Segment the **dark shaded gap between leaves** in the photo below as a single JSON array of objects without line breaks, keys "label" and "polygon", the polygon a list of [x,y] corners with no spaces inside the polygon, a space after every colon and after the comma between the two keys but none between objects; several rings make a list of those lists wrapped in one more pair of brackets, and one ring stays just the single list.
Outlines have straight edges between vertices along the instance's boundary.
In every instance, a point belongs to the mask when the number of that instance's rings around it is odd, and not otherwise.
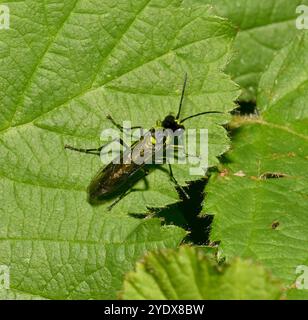
[{"label": "dark shaded gap between leaves", "polygon": [[259,115],[259,112],[257,108],[256,101],[237,101],[237,103],[238,107],[232,111],[231,112],[232,115],[242,116],[253,115]]},{"label": "dark shaded gap between leaves", "polygon": [[[209,179],[205,178],[190,183],[184,188],[186,193],[189,195],[190,199],[187,199],[181,192],[181,190],[177,190],[182,201],[168,206],[165,208],[149,208],[152,216],[163,219],[165,225],[174,225],[180,227],[189,232],[189,233],[182,242],[197,245],[209,245],[209,236],[211,224],[213,220],[213,216],[207,215],[200,218],[199,214],[202,208],[202,204],[205,196],[204,189]],[[143,218],[147,215],[134,214],[130,215],[139,218]]]}]

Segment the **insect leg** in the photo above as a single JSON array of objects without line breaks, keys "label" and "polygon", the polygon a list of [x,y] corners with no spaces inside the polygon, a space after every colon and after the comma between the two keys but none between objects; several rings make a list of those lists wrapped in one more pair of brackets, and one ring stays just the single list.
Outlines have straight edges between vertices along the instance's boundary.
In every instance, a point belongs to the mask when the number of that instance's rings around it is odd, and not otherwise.
[{"label": "insect leg", "polygon": [[177,188],[181,190],[181,191],[185,196],[188,199],[190,199],[189,195],[186,192],[182,186],[180,185],[179,184],[175,178],[173,174],[172,167],[170,163],[168,163],[169,168],[169,172],[171,181],[175,184]]},{"label": "insect leg", "polygon": [[[175,148],[173,149],[177,151],[181,150],[185,150],[184,146],[178,145],[170,145],[167,147],[171,148],[169,147]],[[195,155],[184,152],[182,153],[187,157],[194,157],[200,159],[200,156]]]},{"label": "insect leg", "polygon": [[149,173],[149,171],[145,168],[142,169],[142,170],[144,173],[143,179],[145,179],[145,189],[143,189],[131,188],[125,191],[108,207],[108,211],[111,211],[112,208],[126,196],[130,193],[136,191],[142,191],[147,190],[149,186],[148,185],[148,181],[147,183],[146,177]]},{"label": "insect leg", "polygon": [[123,146],[127,147],[127,146],[124,141],[120,138],[116,139],[115,139],[103,145],[98,148],[86,149],[80,148],[76,148],[72,146],[68,145],[64,145],[66,146],[63,148],[68,149],[74,151],[80,152],[82,153],[98,155],[99,156],[102,149],[108,145],[116,141],[117,141]]},{"label": "insect leg", "polygon": [[[128,128],[125,128],[119,124],[109,115],[107,115],[106,118],[111,121],[113,125],[117,127],[117,128],[123,132],[123,131],[128,130]],[[143,128],[140,126],[134,126],[129,129],[141,129]]]},{"label": "insect leg", "polygon": [[150,172],[151,171],[147,168],[143,167],[142,170],[144,173],[144,177],[146,177]]},{"label": "insect leg", "polygon": [[126,196],[131,192],[131,189],[128,190],[124,192],[109,206],[108,206],[107,210],[108,208],[108,211],[111,211],[112,208]]},{"label": "insect leg", "polygon": [[146,178],[147,176],[150,172],[148,169],[144,168],[140,169],[142,170],[144,174],[142,178],[141,178],[144,182],[144,188],[132,188],[131,190],[132,192],[137,191],[144,191],[149,189],[149,184]]},{"label": "insect leg", "polygon": [[101,146],[100,148],[86,149],[80,148],[76,148],[72,146],[68,145],[65,145],[64,148],[67,149],[74,151],[81,152],[81,153],[94,154],[99,154],[97,153],[101,150]]}]

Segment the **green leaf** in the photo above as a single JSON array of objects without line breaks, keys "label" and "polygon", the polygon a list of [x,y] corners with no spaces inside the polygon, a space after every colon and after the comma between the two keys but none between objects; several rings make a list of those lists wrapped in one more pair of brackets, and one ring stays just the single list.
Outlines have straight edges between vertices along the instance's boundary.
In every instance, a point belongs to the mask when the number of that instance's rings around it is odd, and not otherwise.
[{"label": "green leaf", "polygon": [[241,98],[247,100],[256,99],[258,86],[260,78],[267,68],[273,58],[281,48],[290,43],[300,31],[296,28],[295,21],[299,15],[295,9],[300,5],[308,5],[308,0],[261,0],[257,1],[253,0],[206,0],[205,2],[212,4],[218,15],[226,17],[239,29],[239,31],[234,44],[235,52],[234,58],[227,68],[227,72],[232,75],[234,81],[241,85],[245,89]]},{"label": "green leaf", "polygon": [[[217,163],[217,156],[228,148],[229,142],[225,129],[221,125],[229,120],[228,112],[234,108],[233,100],[238,96],[238,87],[221,71],[230,59],[231,47],[236,31],[226,20],[210,15],[207,6],[176,0],[104,1],[94,0],[38,1],[31,0],[24,2],[9,2],[10,14],[10,30],[1,30],[0,53],[0,155],[0,263],[11,267],[11,291],[1,295],[7,297],[33,296],[51,298],[113,298],[120,287],[123,274],[130,269],[137,258],[149,249],[169,247],[177,247],[185,232],[175,227],[161,228],[158,220],[142,221],[127,217],[127,213],[142,213],[149,207],[160,207],[179,199],[166,171],[156,170],[147,177],[149,188],[143,192],[133,192],[117,205],[111,213],[107,212],[106,206],[92,207],[86,202],[86,188],[92,177],[102,165],[97,157],[65,151],[63,145],[68,144],[83,147],[97,147],[101,145],[100,134],[102,130],[111,127],[105,116],[110,113],[118,122],[129,120],[146,128],[151,127],[170,112],[177,112],[185,71],[190,75],[182,117],[202,111],[217,110],[226,113],[194,119],[186,127],[200,126],[210,129],[209,166]],[[186,170],[175,168],[175,174],[179,182],[193,179]],[[141,180],[135,188],[145,187]]]},{"label": "green leaf", "polygon": [[228,258],[239,255],[243,257],[249,257],[259,261],[272,270],[273,274],[283,280],[286,286],[292,285],[296,279],[296,267],[300,265],[307,265],[308,261],[308,204],[307,200],[308,194],[308,140],[307,121],[308,115],[306,106],[308,95],[308,33],[303,33],[277,55],[261,80],[258,101],[258,105],[262,111],[261,117],[235,118],[235,125],[240,126],[236,131],[232,151],[228,153],[225,163],[227,173],[217,175],[212,178],[207,188],[207,201],[204,212],[215,214],[210,238],[214,241],[221,240],[220,251]]},{"label": "green leaf", "polygon": [[306,288],[306,290],[302,290],[296,289],[292,288],[294,289],[289,289],[286,293],[286,298],[289,300],[308,300],[308,293]]},{"label": "green leaf", "polygon": [[[215,110],[227,113],[199,117],[187,122],[187,128],[209,128],[209,167],[218,164],[217,157],[228,149],[229,141],[225,130],[221,125],[229,121],[228,112],[235,107],[233,101],[239,94],[237,86],[221,71],[230,59],[231,47],[236,31],[226,20],[209,15],[207,6],[176,0],[164,1],[160,0],[122,1],[115,5],[113,0],[105,1],[77,1],[67,0],[56,5],[51,1],[40,2],[34,1],[10,3],[12,29],[3,33],[2,41],[3,49],[0,84],[3,89],[1,95],[0,144],[0,174],[4,179],[15,181],[17,185],[30,184],[44,189],[44,197],[48,198],[48,190],[58,188],[77,192],[85,199],[85,190],[92,177],[102,165],[98,157],[63,150],[65,144],[91,148],[99,147],[103,143],[100,139],[101,131],[112,126],[105,116],[110,113],[117,122],[130,120],[132,124],[149,128],[169,113],[177,112],[185,71],[189,77],[182,117],[203,111]],[[156,170],[147,178],[149,186],[145,192],[133,192],[114,208],[114,212],[144,212],[147,207],[162,207],[179,199],[166,170]],[[174,169],[175,176],[180,184],[199,178],[189,174],[189,165],[177,165]],[[145,190],[144,181],[140,181],[135,188]],[[75,206],[69,210],[76,210]]]},{"label": "green leaf", "polygon": [[47,299],[39,295],[38,296],[33,294],[21,292],[21,291],[13,289],[2,289],[1,287],[0,292],[0,300],[47,300]]},{"label": "green leaf", "polygon": [[277,299],[281,293],[279,284],[273,280],[263,267],[250,261],[246,261],[239,259],[234,259],[231,264],[218,267],[204,255],[203,251],[190,247],[182,247],[178,250],[162,250],[157,253],[151,253],[146,256],[143,261],[137,263],[135,272],[131,272],[127,274],[124,283],[122,298],[127,299],[167,299],[171,300],[180,299]]},{"label": "green leaf", "polygon": [[153,250],[159,248],[173,248],[177,246],[185,235],[185,231],[172,226],[162,228],[158,219],[139,220],[130,218],[115,216],[109,216],[87,211],[81,200],[75,199],[80,208],[76,218],[75,212],[63,212],[60,207],[54,207],[53,214],[46,212],[44,207],[40,207],[42,213],[41,217],[33,216],[31,205],[28,204],[28,212],[17,211],[11,213],[10,226],[17,224],[20,229],[24,227],[20,235],[15,231],[15,236],[10,230],[10,235],[0,240],[0,260],[2,265],[10,266],[10,290],[1,294],[8,298],[13,297],[22,299],[37,296],[53,299],[114,299],[122,284],[122,277],[147,250]]}]

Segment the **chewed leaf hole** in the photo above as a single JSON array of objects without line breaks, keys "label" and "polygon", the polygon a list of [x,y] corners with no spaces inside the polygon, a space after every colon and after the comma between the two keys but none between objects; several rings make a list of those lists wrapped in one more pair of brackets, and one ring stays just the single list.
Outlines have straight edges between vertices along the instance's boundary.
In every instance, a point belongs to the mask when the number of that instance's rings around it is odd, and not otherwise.
[{"label": "chewed leaf hole", "polygon": [[275,179],[284,178],[288,176],[287,174],[276,172],[266,172],[259,176],[261,177],[258,178],[263,179]]}]

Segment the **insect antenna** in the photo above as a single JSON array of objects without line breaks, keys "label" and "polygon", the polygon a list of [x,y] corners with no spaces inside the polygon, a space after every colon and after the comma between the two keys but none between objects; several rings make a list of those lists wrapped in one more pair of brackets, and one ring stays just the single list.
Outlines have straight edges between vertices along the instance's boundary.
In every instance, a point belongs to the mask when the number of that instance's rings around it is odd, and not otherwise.
[{"label": "insect antenna", "polygon": [[183,87],[182,90],[180,102],[178,112],[176,118],[176,120],[178,120],[180,116],[182,106],[185,92],[187,80],[187,72],[185,72],[184,81]]},{"label": "insect antenna", "polygon": [[197,113],[197,114],[189,116],[181,120],[180,123],[182,123],[187,120],[201,115],[208,114],[221,114],[224,112],[216,111],[207,111],[205,112]]},{"label": "insect antenna", "polygon": [[[179,107],[177,115],[175,119],[178,120],[180,116],[181,111],[184,97],[187,81],[187,72],[185,72],[184,81]],[[187,120],[201,115],[208,114],[217,114],[222,113],[224,112],[214,111],[208,111],[204,112],[198,113],[197,114],[189,116],[181,120],[180,123],[182,123]]]}]

